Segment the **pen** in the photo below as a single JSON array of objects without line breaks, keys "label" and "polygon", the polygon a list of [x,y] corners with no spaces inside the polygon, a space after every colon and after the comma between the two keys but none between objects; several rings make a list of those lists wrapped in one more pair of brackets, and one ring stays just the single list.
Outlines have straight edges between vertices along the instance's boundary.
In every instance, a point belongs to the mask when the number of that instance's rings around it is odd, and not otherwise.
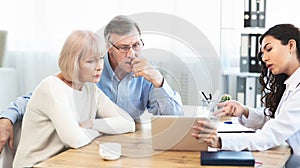
[{"label": "pen", "polygon": [[[202,103],[204,103],[207,105],[205,106],[209,106],[209,101],[205,94],[203,93],[205,92],[200,92],[202,93],[201,95],[199,90],[199,93],[202,98]],[[204,105],[205,104],[203,104],[203,105]]]},{"label": "pen", "polygon": [[233,124],[232,121],[225,121],[224,124]]},{"label": "pen", "polygon": [[209,100],[206,96],[204,92],[203,91],[201,92],[205,99],[208,100]]}]

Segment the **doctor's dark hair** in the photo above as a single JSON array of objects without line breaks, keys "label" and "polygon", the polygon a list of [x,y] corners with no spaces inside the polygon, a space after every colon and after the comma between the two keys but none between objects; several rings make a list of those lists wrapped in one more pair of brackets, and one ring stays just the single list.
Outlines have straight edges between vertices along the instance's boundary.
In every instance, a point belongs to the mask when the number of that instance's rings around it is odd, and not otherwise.
[{"label": "doctor's dark hair", "polygon": [[[284,84],[284,81],[288,78],[288,74],[281,74],[273,75],[271,71],[268,71],[268,69],[265,64],[262,60],[262,55],[261,51],[258,55],[258,58],[261,62],[261,68],[260,83],[262,86],[261,90],[263,95],[261,99],[261,101],[269,111],[267,114],[265,111],[265,115],[269,117],[274,118],[274,115],[283,94],[286,88]],[[263,39],[267,36],[271,36],[278,40],[280,40],[282,45],[288,45],[288,41],[292,39],[296,41],[296,53],[299,63],[300,61],[300,29],[291,24],[279,24],[272,27],[263,34],[260,39],[260,46],[262,43]]]}]

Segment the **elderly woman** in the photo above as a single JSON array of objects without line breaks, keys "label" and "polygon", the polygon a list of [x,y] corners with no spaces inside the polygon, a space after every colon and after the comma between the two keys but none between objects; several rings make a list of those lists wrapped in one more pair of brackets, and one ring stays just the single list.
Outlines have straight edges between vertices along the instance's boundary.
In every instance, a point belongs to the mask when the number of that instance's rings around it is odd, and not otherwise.
[{"label": "elderly woman", "polygon": [[51,157],[69,148],[79,148],[89,143],[95,138],[103,133],[112,134],[118,134],[136,131],[134,121],[129,114],[121,109],[116,105],[97,87],[95,83],[99,82],[103,66],[103,57],[101,54],[99,40],[97,36],[93,32],[87,31],[75,31],[66,40],[61,52],[58,62],[61,72],[46,78],[37,86],[28,104],[23,120],[22,130],[20,142],[17,150],[13,166],[17,168],[22,167],[31,167],[35,164]]}]

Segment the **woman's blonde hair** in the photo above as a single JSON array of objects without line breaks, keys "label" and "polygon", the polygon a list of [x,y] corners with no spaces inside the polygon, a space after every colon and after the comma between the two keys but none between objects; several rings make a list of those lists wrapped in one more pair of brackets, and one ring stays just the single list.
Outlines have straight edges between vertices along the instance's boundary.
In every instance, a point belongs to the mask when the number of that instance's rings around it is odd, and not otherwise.
[{"label": "woman's blonde hair", "polygon": [[101,55],[100,44],[100,40],[99,38],[94,32],[86,30],[79,30],[72,32],[66,40],[64,44],[58,60],[58,64],[63,76],[67,81],[78,82],[80,69],[79,68],[79,64],[80,60],[84,58],[88,55],[92,55],[96,57],[100,57]]}]

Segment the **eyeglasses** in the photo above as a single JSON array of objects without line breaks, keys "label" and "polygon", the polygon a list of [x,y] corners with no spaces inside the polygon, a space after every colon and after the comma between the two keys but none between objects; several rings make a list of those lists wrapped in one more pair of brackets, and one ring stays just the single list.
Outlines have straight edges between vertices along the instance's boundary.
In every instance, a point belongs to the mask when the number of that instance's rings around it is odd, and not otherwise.
[{"label": "eyeglasses", "polygon": [[131,48],[135,51],[139,51],[143,48],[144,44],[141,38],[140,41],[135,43],[131,46],[123,45],[125,46],[119,46],[119,47],[115,45],[115,44],[110,41],[109,41],[111,45],[117,49],[120,53],[127,53]]}]

